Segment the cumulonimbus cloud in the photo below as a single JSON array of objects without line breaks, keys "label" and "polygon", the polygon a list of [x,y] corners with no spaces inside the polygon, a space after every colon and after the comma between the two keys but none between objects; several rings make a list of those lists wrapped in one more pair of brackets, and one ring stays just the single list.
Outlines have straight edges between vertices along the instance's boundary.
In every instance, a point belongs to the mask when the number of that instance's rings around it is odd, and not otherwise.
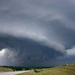
[{"label": "cumulonimbus cloud", "polygon": [[[0,0],[0,51],[0,60],[3,60],[4,62],[5,56],[6,54],[6,58],[12,62],[16,63],[18,61],[23,61],[23,62],[31,60],[32,61],[41,61],[49,59],[53,59],[57,58],[62,57],[68,53],[68,55],[72,55],[74,51],[74,48],[66,50],[68,49],[66,48],[70,48],[74,46],[75,42],[74,37],[75,39],[75,21],[74,23],[75,19],[75,5],[72,4],[72,1],[68,0],[60,0],[62,1],[56,0],[41,0],[43,1],[37,0],[18,0],[11,0],[3,1],[5,0]],[[2,58],[4,58],[4,59],[1,59]]]}]

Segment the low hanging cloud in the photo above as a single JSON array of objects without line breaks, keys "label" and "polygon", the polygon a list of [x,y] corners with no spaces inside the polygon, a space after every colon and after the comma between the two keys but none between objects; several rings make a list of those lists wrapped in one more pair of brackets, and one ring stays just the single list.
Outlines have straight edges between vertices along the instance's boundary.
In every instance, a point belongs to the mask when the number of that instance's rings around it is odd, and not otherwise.
[{"label": "low hanging cloud", "polygon": [[63,51],[59,49],[62,49],[58,46],[56,46],[52,45],[55,47],[51,47],[47,45],[43,45],[43,42],[40,43],[27,38],[19,38],[11,36],[6,35],[1,37],[0,38],[1,45],[0,43],[1,52],[0,50],[1,57],[0,57],[3,62],[5,61],[2,59],[6,59],[6,60],[11,62],[12,64],[16,64],[16,63],[21,65],[22,64],[27,62],[28,61],[33,62],[31,61],[38,62],[42,62],[43,61],[56,59],[62,57],[66,55],[66,53],[63,49]]}]

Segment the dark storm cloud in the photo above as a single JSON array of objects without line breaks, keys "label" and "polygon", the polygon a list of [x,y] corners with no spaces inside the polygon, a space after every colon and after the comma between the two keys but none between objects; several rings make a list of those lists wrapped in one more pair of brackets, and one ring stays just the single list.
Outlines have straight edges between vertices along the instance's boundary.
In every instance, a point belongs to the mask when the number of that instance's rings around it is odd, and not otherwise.
[{"label": "dark storm cloud", "polygon": [[[56,0],[0,0],[0,42],[0,50],[1,57],[0,55],[0,60],[4,61],[4,60],[8,63],[5,59],[10,60],[12,59],[13,60],[9,62],[11,63],[10,65],[14,64],[14,62],[21,61],[21,60],[23,61],[19,64],[26,62],[31,61],[29,62],[35,61],[35,62],[39,61],[43,62],[48,60],[52,60],[58,58],[62,58],[64,56],[68,55],[74,55],[73,52],[74,54],[75,38],[75,33],[74,35],[75,29],[75,21],[74,23],[75,17],[75,2],[72,0],[73,1],[67,0],[60,0],[62,1]],[[40,65],[42,63],[36,63]],[[70,54],[70,50],[72,53]],[[1,65],[2,63],[2,62],[0,63]],[[5,54],[6,56],[3,55]]]},{"label": "dark storm cloud", "polygon": [[28,61],[32,62],[32,61],[36,62],[47,61],[45,60],[50,60],[54,59],[59,58],[65,55],[65,53],[63,53],[60,51],[56,51],[55,49],[47,47],[48,46],[44,46],[32,40],[28,39],[21,38],[17,38],[10,36],[3,37],[5,36],[1,37],[0,38],[0,44],[1,42],[0,47],[0,51],[1,49],[0,54],[0,59],[4,62],[6,58],[8,62],[9,60],[10,62],[19,64],[26,63]]}]

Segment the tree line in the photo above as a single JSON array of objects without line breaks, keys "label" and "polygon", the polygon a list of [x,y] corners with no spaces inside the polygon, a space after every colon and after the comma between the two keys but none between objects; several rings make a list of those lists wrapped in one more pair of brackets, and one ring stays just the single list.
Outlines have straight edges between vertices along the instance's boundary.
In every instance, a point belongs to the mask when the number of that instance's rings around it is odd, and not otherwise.
[{"label": "tree line", "polygon": [[46,67],[33,67],[35,66],[29,67],[25,67],[13,66],[0,66],[6,68],[10,68],[14,71],[18,71],[25,70],[32,70],[37,69],[50,68],[54,66]]}]

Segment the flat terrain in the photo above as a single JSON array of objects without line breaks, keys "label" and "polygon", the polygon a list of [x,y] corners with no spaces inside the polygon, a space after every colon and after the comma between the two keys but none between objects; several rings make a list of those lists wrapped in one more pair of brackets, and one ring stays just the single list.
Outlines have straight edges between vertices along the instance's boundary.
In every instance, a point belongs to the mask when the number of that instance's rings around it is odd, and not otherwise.
[{"label": "flat terrain", "polygon": [[39,71],[36,70],[36,72],[31,72],[19,74],[17,75],[75,75],[75,64],[71,65],[68,65],[62,66],[51,68],[43,69]]},{"label": "flat terrain", "polygon": [[5,72],[14,71],[12,69],[8,68],[6,68],[0,67],[0,72]]},{"label": "flat terrain", "polygon": [[29,71],[15,71],[13,72],[0,72],[0,75],[13,75],[22,73],[27,72]]}]

